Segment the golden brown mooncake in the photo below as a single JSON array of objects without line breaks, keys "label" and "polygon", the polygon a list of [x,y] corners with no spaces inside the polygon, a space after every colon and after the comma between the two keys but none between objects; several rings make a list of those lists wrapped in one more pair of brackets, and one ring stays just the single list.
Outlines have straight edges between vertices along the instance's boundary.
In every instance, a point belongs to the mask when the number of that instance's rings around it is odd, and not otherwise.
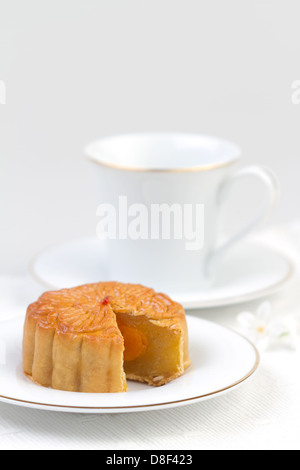
[{"label": "golden brown mooncake", "polygon": [[184,371],[190,364],[188,349],[188,334],[184,308],[165,295],[144,286],[114,282],[103,282],[58,291],[46,292],[37,301],[28,307],[24,328],[23,351],[23,371],[35,382],[43,386],[61,390],[90,393],[107,393],[127,391],[126,378],[147,383],[156,386],[162,385],[182,375]]}]

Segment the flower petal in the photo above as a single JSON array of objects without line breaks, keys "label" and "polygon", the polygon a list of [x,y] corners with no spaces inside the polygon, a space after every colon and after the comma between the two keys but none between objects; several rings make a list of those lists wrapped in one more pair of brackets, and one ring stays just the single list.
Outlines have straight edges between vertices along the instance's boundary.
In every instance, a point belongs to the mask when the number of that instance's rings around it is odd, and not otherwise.
[{"label": "flower petal", "polygon": [[263,302],[259,307],[257,312],[257,316],[261,322],[268,323],[270,320],[272,316],[272,310],[270,302],[266,301],[267,302]]},{"label": "flower petal", "polygon": [[273,322],[270,326],[270,336],[274,338],[279,338],[290,333],[290,328],[289,330],[288,326],[281,322],[277,321],[275,322]]},{"label": "flower petal", "polygon": [[249,312],[242,312],[237,316],[237,320],[242,327],[250,329],[253,328],[255,328],[256,320],[255,316],[253,313]]}]

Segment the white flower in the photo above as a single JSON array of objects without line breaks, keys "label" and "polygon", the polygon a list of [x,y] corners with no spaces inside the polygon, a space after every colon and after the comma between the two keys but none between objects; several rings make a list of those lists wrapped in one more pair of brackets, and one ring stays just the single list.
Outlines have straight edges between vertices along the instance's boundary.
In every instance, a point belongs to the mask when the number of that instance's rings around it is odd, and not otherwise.
[{"label": "white flower", "polygon": [[295,322],[295,325],[298,335],[300,335],[300,313],[298,312],[296,313],[295,313],[293,317]]},{"label": "white flower", "polygon": [[244,312],[238,315],[237,320],[245,335],[260,349],[266,349],[270,344],[279,342],[282,344],[286,344],[295,349],[296,341],[296,333],[295,328],[291,327],[287,322],[285,323],[274,318],[272,311],[271,304],[268,302],[264,302],[259,307],[256,314],[249,312]]}]

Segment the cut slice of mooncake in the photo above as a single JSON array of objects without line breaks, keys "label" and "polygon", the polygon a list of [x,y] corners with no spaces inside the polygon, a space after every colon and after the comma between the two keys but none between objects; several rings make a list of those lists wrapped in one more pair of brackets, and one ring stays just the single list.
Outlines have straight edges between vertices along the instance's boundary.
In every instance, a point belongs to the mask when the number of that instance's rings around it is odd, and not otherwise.
[{"label": "cut slice of mooncake", "polygon": [[188,349],[188,335],[184,308],[164,294],[157,293],[152,289],[137,285],[112,282],[102,282],[43,294],[37,301],[28,307],[24,328],[23,351],[23,366],[25,374],[38,384],[60,390],[90,393],[113,393],[127,391],[126,378],[147,383],[156,386],[162,385],[180,376],[190,364]]}]

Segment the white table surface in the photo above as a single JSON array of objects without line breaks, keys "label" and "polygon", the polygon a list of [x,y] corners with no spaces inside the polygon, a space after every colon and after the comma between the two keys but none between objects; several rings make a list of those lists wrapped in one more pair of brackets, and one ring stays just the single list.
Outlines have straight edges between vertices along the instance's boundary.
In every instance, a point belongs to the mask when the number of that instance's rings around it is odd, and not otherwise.
[{"label": "white table surface", "polygon": [[[257,373],[240,387],[228,394],[203,402],[173,409],[130,414],[110,415],[91,415],[62,413],[36,410],[0,403],[0,449],[63,449],[154,450],[231,449],[235,450],[252,449],[300,449],[300,347],[292,348],[284,343],[279,343],[261,353],[261,364]],[[298,266],[295,277],[285,289],[269,299],[272,305],[273,314],[279,318],[297,317],[300,310],[300,223],[294,223],[289,226],[267,232],[263,237],[268,237],[270,243],[291,255]],[[0,280],[0,320],[23,314],[27,305],[44,290],[28,277],[1,275]],[[232,328],[238,329],[237,314],[245,310],[255,312],[261,301],[257,301],[246,305],[209,310],[188,312]],[[295,345],[299,346],[300,338],[298,334]]]}]

